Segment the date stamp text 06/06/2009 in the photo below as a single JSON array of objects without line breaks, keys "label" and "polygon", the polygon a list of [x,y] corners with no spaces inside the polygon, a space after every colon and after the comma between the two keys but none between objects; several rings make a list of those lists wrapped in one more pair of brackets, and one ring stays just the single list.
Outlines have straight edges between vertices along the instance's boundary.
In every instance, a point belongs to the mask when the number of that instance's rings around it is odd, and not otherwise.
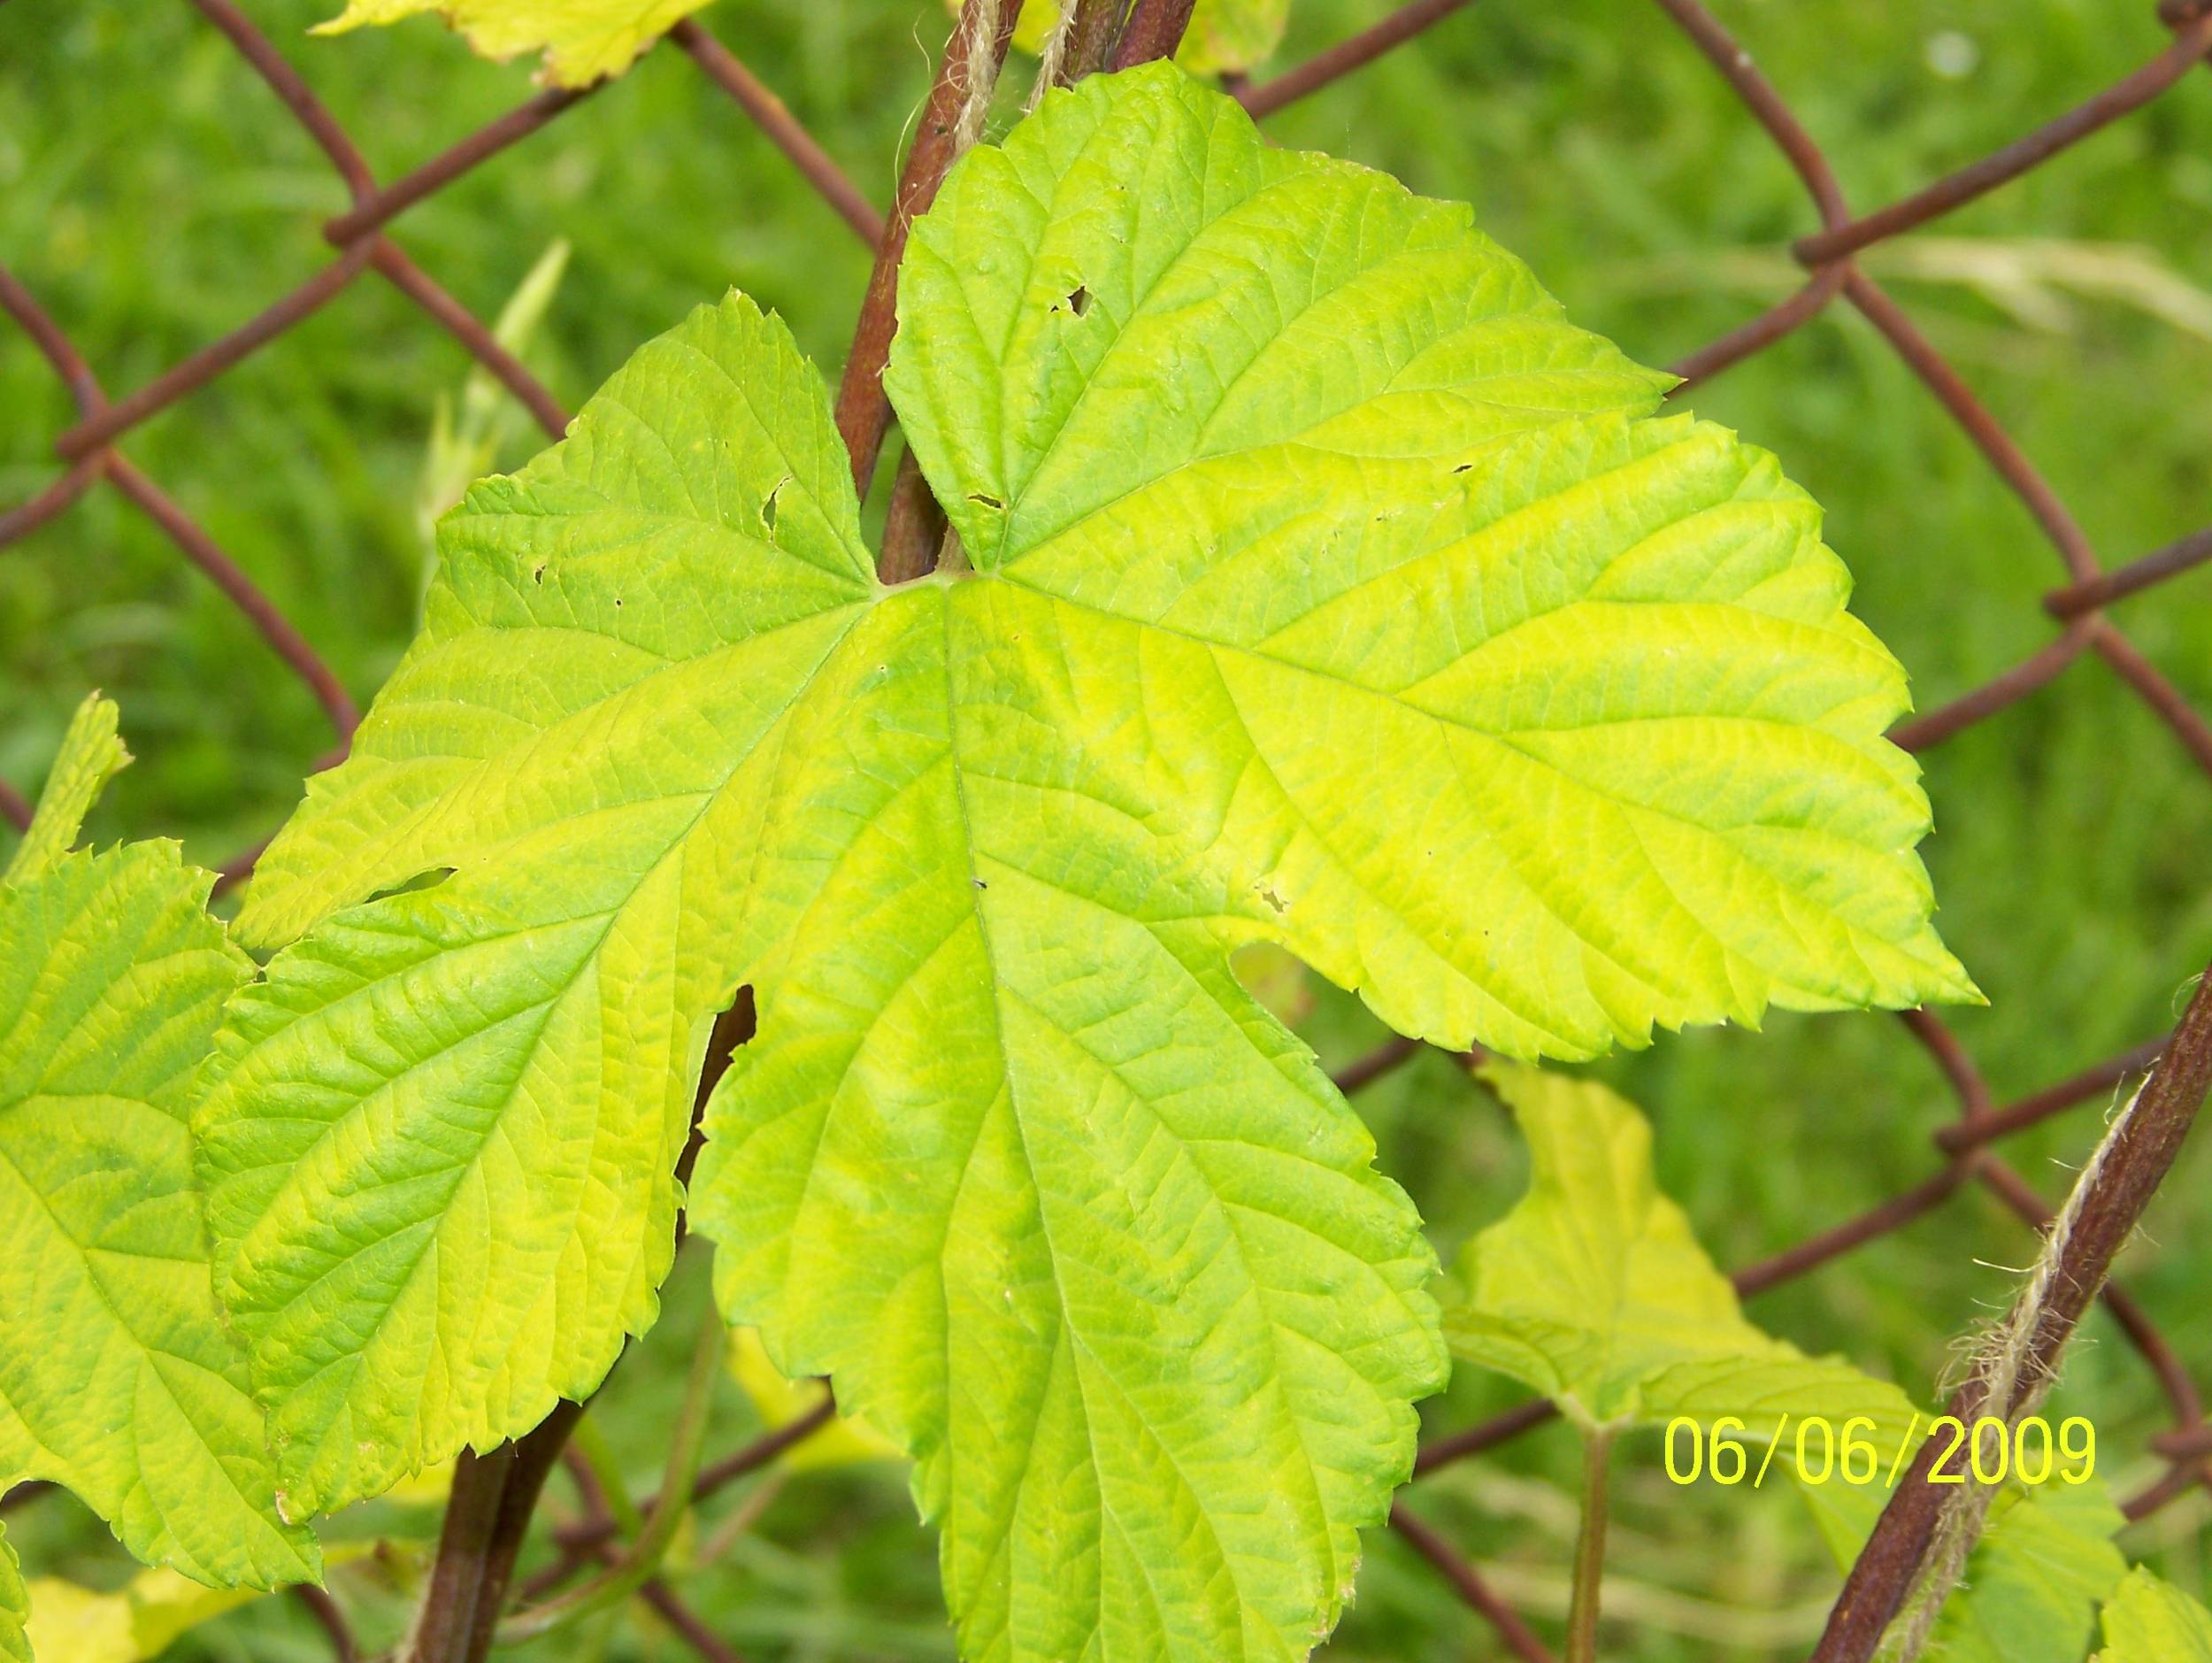
[{"label": "date stamp text 06/06/2009", "polygon": [[1894,1486],[1911,1461],[1923,1430],[1938,1442],[1939,1457],[1926,1477],[1930,1484],[1963,1484],[1970,1472],[1978,1483],[1994,1486],[2013,1478],[2031,1487],[2053,1482],[2080,1485],[2094,1475],[2096,1429],[2085,1417],[2070,1416],[2054,1424],[2038,1415],[2011,1424],[1992,1416],[1968,1422],[1946,1414],[1925,1423],[1917,1413],[1893,1447],[1875,1440],[1878,1423],[1870,1416],[1854,1416],[1839,1422],[1824,1416],[1794,1417],[1786,1412],[1763,1438],[1736,1416],[1720,1416],[1709,1423],[1690,1416],[1675,1417],[1665,1428],[1664,1466],[1669,1480],[1685,1486],[1706,1480],[1724,1486],[1763,1483],[1778,1449],[1789,1448],[1795,1475],[1801,1483]]}]

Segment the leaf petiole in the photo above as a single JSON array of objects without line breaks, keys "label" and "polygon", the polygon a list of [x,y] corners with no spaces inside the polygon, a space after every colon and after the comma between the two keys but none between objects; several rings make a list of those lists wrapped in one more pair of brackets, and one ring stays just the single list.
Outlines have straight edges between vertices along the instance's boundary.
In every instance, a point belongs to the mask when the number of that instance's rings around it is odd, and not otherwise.
[{"label": "leaf petiole", "polygon": [[506,1618],[498,1627],[496,1644],[510,1645],[533,1639],[628,1598],[654,1576],[670,1548],[687,1511],[703,1454],[713,1391],[719,1372],[727,1331],[718,1313],[709,1309],[696,1343],[672,1436],[669,1464],[660,1491],[630,1552],[603,1575],[566,1595]]},{"label": "leaf petiole", "polygon": [[1608,1513],[1609,1459],[1615,1434],[1610,1427],[1593,1430],[1586,1434],[1582,1515],[1577,1539],[1566,1651],[1567,1663],[1594,1663]]}]

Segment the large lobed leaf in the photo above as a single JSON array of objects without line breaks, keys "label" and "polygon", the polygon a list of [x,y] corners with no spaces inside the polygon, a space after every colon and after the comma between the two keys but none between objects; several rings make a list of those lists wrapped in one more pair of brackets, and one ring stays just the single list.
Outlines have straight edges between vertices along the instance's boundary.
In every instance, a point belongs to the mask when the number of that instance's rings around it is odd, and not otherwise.
[{"label": "large lobed leaf", "polygon": [[732,1320],[756,1324],[785,1374],[833,1373],[841,1402],[910,1451],[970,1656],[1300,1657],[1328,1629],[1444,1367],[1417,1218],[1310,1056],[1237,985],[1227,951],[1272,940],[1425,1038],[1579,1056],[1662,1024],[1970,991],[1928,927],[1921,795],[1879,729],[1904,703],[1897,666],[1842,609],[1847,582],[1804,497],[1720,429],[1647,418],[1664,381],[1581,331],[1456,209],[1345,165],[1268,150],[1234,105],[1164,66],[1087,82],[958,168],[913,235],[887,388],[974,566],[891,591],[875,584],[822,389],[781,327],[735,296],[642,350],[530,468],[479,487],[448,521],[425,628],[357,735],[265,859],[239,928],[280,952],[234,1012],[199,1120],[223,1291],[273,1411],[288,1494],[324,1508],[523,1428],[595,1382],[652,1312],[676,1207],[673,1167],[712,1014],[751,983],[760,1025],[715,1094],[694,1201]]},{"label": "large lobed leaf", "polygon": [[542,52],[545,81],[557,87],[577,89],[621,73],[664,32],[709,0],[349,0],[342,15],[319,27],[317,33],[339,33],[370,25],[387,25],[423,13],[438,13],[482,56],[502,60],[525,53]]},{"label": "large lobed leaf", "polygon": [[1444,1331],[1455,1357],[1509,1374],[1554,1399],[1568,1416],[1589,1429],[1662,1425],[1680,1415],[1705,1423],[1736,1416],[1747,1440],[1765,1440],[1780,1426],[1824,1419],[1835,1429],[1859,1416],[1874,1423],[1865,1435],[1886,1461],[1917,1417],[1906,1394],[1835,1358],[1812,1358],[1746,1320],[1732,1287],[1698,1244],[1686,1214],[1655,1187],[1649,1125],[1634,1105],[1598,1084],[1491,1060],[1479,1072],[1515,1114],[1530,1146],[1529,1190],[1507,1216],[1479,1233],[1463,1246],[1444,1308]]},{"label": "large lobed leaf", "polygon": [[[307,1533],[280,1521],[262,1416],[248,1392],[246,1361],[215,1305],[187,1125],[188,1091],[227,998],[252,968],[204,909],[211,875],[183,866],[172,843],[132,843],[96,854],[68,851],[101,782],[125,761],[111,703],[93,699],[73,720],[38,812],[0,887],[0,1490],[20,1478],[47,1478],[73,1488],[140,1558],[206,1582],[266,1586],[315,1578],[320,1561]],[[12,1600],[21,1595],[11,1568],[3,1579]]]}]

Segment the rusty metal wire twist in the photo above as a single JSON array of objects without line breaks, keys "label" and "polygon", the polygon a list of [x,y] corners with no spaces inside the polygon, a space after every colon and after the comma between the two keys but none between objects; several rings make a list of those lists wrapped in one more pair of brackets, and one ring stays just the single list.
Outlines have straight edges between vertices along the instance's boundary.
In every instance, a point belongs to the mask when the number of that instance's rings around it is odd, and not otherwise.
[{"label": "rusty metal wire twist", "polygon": [[[1771,346],[1842,301],[1863,315],[1961,427],[2054,546],[2065,580],[2040,598],[2058,629],[2045,646],[1986,683],[1900,726],[1893,735],[1908,751],[1932,749],[2055,680],[2086,652],[2100,655],[2210,775],[2212,726],[2131,643],[2107,609],[2212,560],[2212,528],[2197,529],[2119,566],[2108,569],[2065,504],[1973,391],[1854,258],[2005,185],[2174,89],[2212,51],[2212,0],[2163,0],[2155,12],[2171,38],[2135,72],[2000,150],[1874,212],[1854,213],[1819,143],[1701,0],[1654,0],[1722,77],[1800,177],[1818,225],[1791,246],[1808,277],[1797,292],[1677,364],[1684,391]],[[130,432],[288,333],[372,270],[407,296],[513,394],[551,437],[565,431],[567,412],[488,329],[402,251],[387,228],[411,208],[590,99],[596,88],[541,92],[403,176],[380,185],[358,146],[234,0],[187,0],[227,38],[324,153],[348,190],[349,206],[320,227],[336,253],[331,264],[246,322],[127,395],[112,399],[67,335],[14,274],[0,265],[0,301],[72,394],[77,420],[54,441],[62,472],[37,495],[0,512],[0,550],[30,535],[104,481],[140,508],[227,597],[325,709],[339,743],[314,766],[341,758],[358,717],[354,700],[311,646],[235,560],[120,450]],[[2108,1093],[2155,1064],[2163,1035],[2012,1103],[1998,1105],[1974,1060],[1939,1017],[1916,1011],[1902,1020],[1955,1089],[1961,1113],[1932,1135],[1939,1163],[1920,1183],[1733,1274],[1740,1294],[1755,1296],[1913,1223],[1970,1182],[1978,1183],[2034,1229],[2050,1220],[2051,1205],[1993,1149],[1997,1142]],[[864,243],[879,244],[886,219],[772,91],[695,18],[664,37],[749,116]],[[2173,1426],[2149,1444],[2167,1470],[2122,1505],[2130,1520],[2145,1518],[2198,1484],[2212,1487],[2212,1428],[2188,1367],[2126,1290],[2108,1284],[2101,1297],[2169,1399]],[[1232,90],[1256,118],[1315,94],[1453,15],[1471,0],[1418,0],[1270,81],[1233,81]],[[1545,1646],[1467,1560],[1400,1501],[1394,1528],[1524,1659],[1548,1659]],[[1415,1479],[1511,1439],[1555,1417],[1553,1405],[1534,1399],[1483,1423],[1426,1443],[1417,1455]],[[1353,1092],[1403,1064],[1420,1048],[1399,1040],[1349,1066],[1339,1082]],[[0,815],[23,826],[30,810],[21,792],[0,780]],[[250,874],[257,847],[224,864],[226,885]]]}]

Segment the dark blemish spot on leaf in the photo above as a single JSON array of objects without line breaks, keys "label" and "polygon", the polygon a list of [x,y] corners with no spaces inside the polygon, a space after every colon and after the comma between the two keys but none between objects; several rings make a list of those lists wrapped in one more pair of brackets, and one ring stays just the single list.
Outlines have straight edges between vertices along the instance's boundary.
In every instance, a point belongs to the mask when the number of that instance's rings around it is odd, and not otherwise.
[{"label": "dark blemish spot on leaf", "polygon": [[992,495],[977,493],[970,495],[968,500],[992,510],[1002,510],[1004,504],[1001,500]]},{"label": "dark blemish spot on leaf", "polygon": [[613,600],[614,606],[618,609],[623,606],[624,603],[621,597],[616,597]]},{"label": "dark blemish spot on leaf", "polygon": [[1471,463],[1463,463],[1454,467],[1452,471],[1454,474],[1463,474],[1470,471],[1471,467]]},{"label": "dark blemish spot on leaf", "polygon": [[987,882],[980,878],[972,878],[972,886],[979,890],[987,889]]}]

